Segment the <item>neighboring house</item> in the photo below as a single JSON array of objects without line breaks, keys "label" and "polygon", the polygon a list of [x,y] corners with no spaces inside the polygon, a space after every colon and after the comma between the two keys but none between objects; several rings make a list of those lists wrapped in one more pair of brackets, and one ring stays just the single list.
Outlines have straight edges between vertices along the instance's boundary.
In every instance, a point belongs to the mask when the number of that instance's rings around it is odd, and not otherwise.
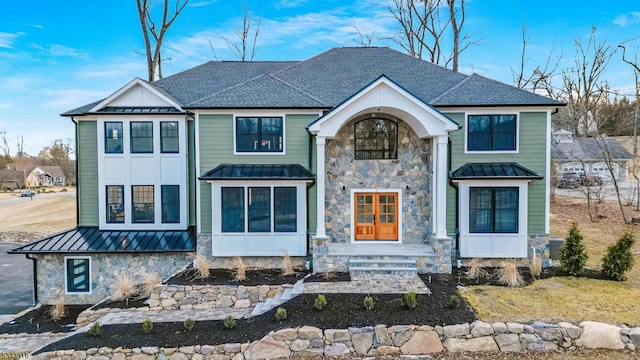
[{"label": "neighboring house", "polygon": [[609,138],[586,138],[574,137],[570,131],[564,130],[560,130],[552,134],[551,151],[551,155],[554,160],[557,172],[568,172],[580,174],[587,173],[595,173],[607,178],[611,178],[611,172],[608,165],[610,162],[615,178],[624,182],[627,178],[628,161],[635,159],[617,140]]},{"label": "neighboring house", "polygon": [[[549,233],[549,135],[551,113],[564,104],[475,74],[463,75],[387,48],[335,48],[304,61],[210,62],[152,83],[136,78],[108,97],[62,114],[75,122],[77,134],[78,198],[78,228],[12,251],[36,257],[40,298],[48,302],[58,293],[81,294],[74,299],[89,299],[102,292],[108,281],[103,275],[130,269],[134,276],[150,267],[145,262],[153,253],[155,270],[166,276],[177,266],[186,265],[195,253],[208,258],[214,267],[234,267],[234,257],[243,256],[246,266],[279,267],[285,252],[297,263],[309,263],[315,272],[367,270],[371,263],[392,270],[401,265],[432,272],[450,272],[456,258],[527,258],[532,247],[542,252]],[[177,244],[168,236],[176,232],[182,234]],[[144,237],[151,232],[154,242]]]},{"label": "neighboring house", "polygon": [[60,166],[37,166],[29,172],[26,180],[28,187],[38,187],[42,186],[47,187],[58,186],[62,186],[66,185],[64,172],[62,170]]},{"label": "neighboring house", "polygon": [[4,189],[13,190],[18,189],[22,187],[24,180],[24,172],[20,171],[8,170],[0,170],[0,190],[6,190]]}]

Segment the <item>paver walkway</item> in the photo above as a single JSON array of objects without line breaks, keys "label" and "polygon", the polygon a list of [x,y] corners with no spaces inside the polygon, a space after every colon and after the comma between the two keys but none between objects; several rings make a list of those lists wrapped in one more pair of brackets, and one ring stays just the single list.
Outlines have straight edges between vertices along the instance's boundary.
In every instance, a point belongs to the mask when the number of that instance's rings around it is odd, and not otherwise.
[{"label": "paver walkway", "polygon": [[[316,282],[304,283],[303,293],[315,294],[320,293],[389,293],[402,294],[412,291],[418,294],[430,294],[429,290],[422,280],[417,276],[377,275],[364,279],[354,279],[348,282]],[[249,308],[240,309],[236,308],[228,309],[178,310],[146,311],[131,311],[105,314],[100,320],[102,325],[130,323],[141,323],[148,318],[154,322],[183,321],[190,317],[198,321],[209,320],[221,320],[230,315],[236,318],[249,317],[253,309]],[[64,334],[39,334],[35,335],[29,334],[25,336],[0,339],[0,353],[13,352],[31,352],[67,336],[72,336],[75,332]],[[91,324],[82,329],[78,329],[76,332],[86,331]]]}]

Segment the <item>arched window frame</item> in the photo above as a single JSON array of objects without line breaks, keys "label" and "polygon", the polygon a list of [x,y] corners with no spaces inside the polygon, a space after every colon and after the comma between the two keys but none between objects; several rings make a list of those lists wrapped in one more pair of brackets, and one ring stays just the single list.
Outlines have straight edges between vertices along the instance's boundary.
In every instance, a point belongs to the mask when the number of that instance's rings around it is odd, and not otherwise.
[{"label": "arched window frame", "polygon": [[[398,122],[382,117],[375,117],[357,121],[354,125],[354,160],[397,159],[398,153]],[[386,129],[376,133],[374,130],[376,126],[380,126],[380,129]],[[370,128],[366,126],[370,124]]]}]

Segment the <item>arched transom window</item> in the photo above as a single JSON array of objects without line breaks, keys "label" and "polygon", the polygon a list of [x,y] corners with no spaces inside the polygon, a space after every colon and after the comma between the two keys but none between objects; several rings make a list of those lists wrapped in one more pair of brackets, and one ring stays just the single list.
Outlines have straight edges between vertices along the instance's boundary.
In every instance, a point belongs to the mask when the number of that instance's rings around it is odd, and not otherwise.
[{"label": "arched transom window", "polygon": [[394,121],[382,118],[372,118],[356,122],[354,131],[355,135],[355,160],[374,159],[397,159],[397,150],[398,124]]}]

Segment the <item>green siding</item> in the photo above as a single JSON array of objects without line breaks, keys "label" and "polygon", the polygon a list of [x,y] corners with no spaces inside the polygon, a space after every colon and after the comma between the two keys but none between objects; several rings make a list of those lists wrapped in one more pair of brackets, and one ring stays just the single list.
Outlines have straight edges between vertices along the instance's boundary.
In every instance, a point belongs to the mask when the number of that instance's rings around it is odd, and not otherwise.
[{"label": "green siding", "polygon": [[[451,113],[445,114],[462,126],[460,130],[451,133],[450,137],[452,145],[451,156],[451,172],[468,162],[516,162],[546,178],[546,165],[547,135],[546,112],[519,112],[519,152],[515,154],[464,154],[465,124],[465,118],[464,113]],[[546,180],[531,180],[528,189],[528,233],[533,234],[543,234],[545,230]],[[450,233],[455,232],[456,191],[453,187],[449,187],[447,194],[447,228]]]},{"label": "green siding", "polygon": [[195,126],[194,121],[187,121],[187,162],[188,190],[188,222],[190,226],[194,226],[196,223],[196,182],[197,180],[195,172]]},{"label": "green siding", "polygon": [[98,191],[98,162],[97,123],[93,121],[79,121],[77,125],[77,147],[76,152],[77,156],[78,178],[78,187],[77,191],[78,203],[78,226],[99,226]]},{"label": "green siding", "polygon": [[[318,118],[317,114],[285,115],[285,154],[275,155],[270,154],[266,155],[261,154],[234,155],[234,148],[233,115],[228,113],[223,115],[199,115],[199,137],[200,175],[223,163],[248,164],[300,164],[308,168],[309,164],[309,135],[305,128],[314,120]],[[203,233],[211,232],[211,195],[210,184],[200,180],[199,195],[201,204],[200,209],[200,219],[201,229]],[[313,229],[315,229],[315,198],[313,204]],[[316,193],[309,192],[309,207],[312,207],[311,199]]]}]

